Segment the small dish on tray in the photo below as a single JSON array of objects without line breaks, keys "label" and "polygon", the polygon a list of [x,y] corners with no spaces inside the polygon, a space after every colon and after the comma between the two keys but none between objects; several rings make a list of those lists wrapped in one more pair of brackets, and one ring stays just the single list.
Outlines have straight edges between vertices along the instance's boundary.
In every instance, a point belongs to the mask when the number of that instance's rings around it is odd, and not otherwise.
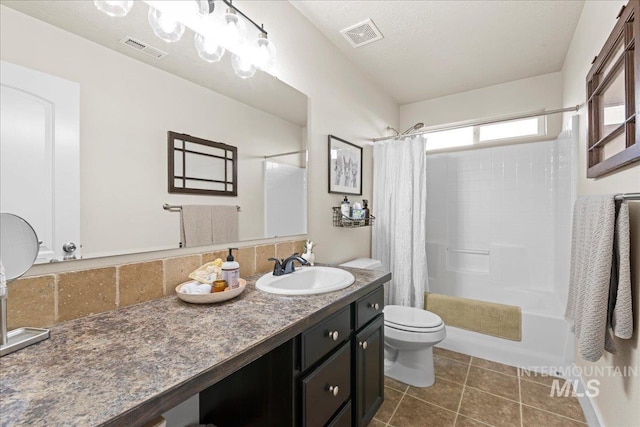
[{"label": "small dish on tray", "polygon": [[207,304],[225,301],[233,298],[241,294],[244,290],[246,286],[246,280],[241,278],[239,280],[239,287],[233,289],[227,288],[225,291],[205,294],[189,294],[180,292],[182,287],[191,281],[182,283],[176,287],[176,293],[179,299],[189,303],[200,304]]}]

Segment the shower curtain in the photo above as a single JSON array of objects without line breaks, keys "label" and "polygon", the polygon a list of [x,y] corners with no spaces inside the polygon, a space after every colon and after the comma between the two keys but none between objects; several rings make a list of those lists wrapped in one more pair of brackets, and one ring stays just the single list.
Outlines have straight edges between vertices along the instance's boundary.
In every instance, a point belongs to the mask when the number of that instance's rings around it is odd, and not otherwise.
[{"label": "shower curtain", "polygon": [[376,143],[374,147],[374,169],[373,200],[375,205],[376,223],[373,229],[372,257],[381,260],[383,264],[392,274],[392,281],[385,286],[385,303],[423,308],[424,294],[428,289],[426,250],[426,139],[418,136],[409,138],[402,138]]}]

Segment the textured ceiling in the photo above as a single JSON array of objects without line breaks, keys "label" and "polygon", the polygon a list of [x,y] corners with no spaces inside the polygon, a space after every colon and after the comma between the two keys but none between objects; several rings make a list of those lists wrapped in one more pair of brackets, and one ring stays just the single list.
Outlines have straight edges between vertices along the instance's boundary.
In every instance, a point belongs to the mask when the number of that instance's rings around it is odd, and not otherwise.
[{"label": "textured ceiling", "polygon": [[[364,72],[397,100],[400,105],[548,73],[560,71],[584,4],[581,0],[518,1],[514,0],[492,1],[291,1],[293,5],[315,25]],[[357,48],[352,48],[338,31],[362,21],[370,17],[383,34],[385,39]]]}]

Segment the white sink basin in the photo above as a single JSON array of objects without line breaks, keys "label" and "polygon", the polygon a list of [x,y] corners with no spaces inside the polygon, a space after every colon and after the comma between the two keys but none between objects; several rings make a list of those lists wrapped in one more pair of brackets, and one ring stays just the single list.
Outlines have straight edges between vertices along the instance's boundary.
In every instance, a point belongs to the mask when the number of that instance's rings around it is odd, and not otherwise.
[{"label": "white sink basin", "polygon": [[318,266],[306,267],[296,269],[293,273],[279,276],[275,276],[271,273],[266,274],[257,280],[256,287],[260,290],[271,293],[285,295],[310,295],[330,292],[346,288],[354,283],[355,279],[350,272],[337,268]]}]

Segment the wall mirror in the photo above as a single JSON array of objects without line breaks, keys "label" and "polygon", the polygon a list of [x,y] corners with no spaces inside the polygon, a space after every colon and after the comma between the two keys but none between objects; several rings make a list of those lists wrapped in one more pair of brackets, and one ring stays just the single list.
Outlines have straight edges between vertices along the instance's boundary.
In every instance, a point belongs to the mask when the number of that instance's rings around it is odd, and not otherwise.
[{"label": "wall mirror", "polygon": [[[147,6],[137,2],[126,18],[112,18],[97,10],[91,1],[0,1],[0,50],[2,86],[2,186],[0,210],[22,216],[32,224],[42,242],[38,262],[104,256],[178,248],[180,243],[180,214],[162,205],[239,205],[238,225],[240,241],[306,233],[306,162],[307,96],[260,70],[252,79],[237,78],[227,54],[217,63],[204,62],[193,47],[194,35],[188,29],[178,43],[166,43],[156,37],[147,22]],[[167,131],[188,134],[238,147],[238,193],[236,197],[189,194],[169,194],[167,187]],[[162,58],[150,56],[126,43],[132,37],[166,53]],[[278,197],[284,188],[278,182],[290,183],[295,180],[295,197]]]}]

